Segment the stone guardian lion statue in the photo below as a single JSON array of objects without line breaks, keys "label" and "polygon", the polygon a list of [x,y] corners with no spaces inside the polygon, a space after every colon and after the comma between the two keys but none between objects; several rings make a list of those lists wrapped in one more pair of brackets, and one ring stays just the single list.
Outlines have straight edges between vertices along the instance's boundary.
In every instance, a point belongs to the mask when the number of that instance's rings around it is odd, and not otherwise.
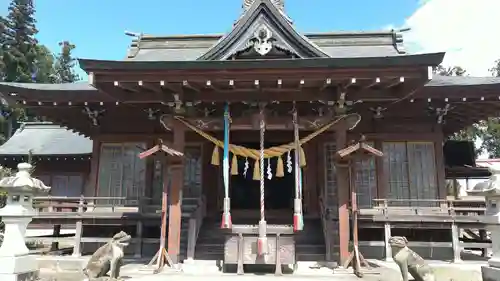
[{"label": "stone guardian lion statue", "polygon": [[400,236],[394,236],[389,239],[389,243],[392,249],[392,255],[393,259],[400,269],[402,275],[403,281],[408,281],[408,273],[413,277],[415,281],[436,281],[435,276],[431,268],[425,261],[425,260],[407,246],[408,242],[406,237]]},{"label": "stone guardian lion statue", "polygon": [[[86,278],[85,281],[107,281],[118,280],[120,273],[120,269],[124,255],[124,248],[128,246],[132,237],[123,231],[121,231],[113,236],[109,242],[99,248],[91,257],[83,271]],[[109,277],[105,275],[109,272]]]}]

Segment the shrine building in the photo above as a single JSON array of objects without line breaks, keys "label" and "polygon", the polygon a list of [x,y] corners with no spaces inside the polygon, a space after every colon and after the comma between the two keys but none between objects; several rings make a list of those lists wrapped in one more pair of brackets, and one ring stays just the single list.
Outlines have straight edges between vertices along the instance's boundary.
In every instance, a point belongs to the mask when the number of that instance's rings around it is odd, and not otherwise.
[{"label": "shrine building", "polygon": [[[443,61],[445,53],[411,54],[405,51],[403,35],[400,31],[300,33],[287,13],[284,0],[244,0],[242,12],[229,33],[220,35],[197,35],[159,36],[136,34],[123,61],[79,59],[80,66],[88,75],[88,83],[58,84],[0,83],[0,92],[8,100],[92,140],[90,171],[80,191],[89,207],[83,215],[68,213],[66,219],[46,214],[42,217],[56,224],[77,223],[78,254],[87,252],[118,229],[124,229],[135,238],[127,251],[136,256],[152,256],[157,252],[162,192],[167,185],[168,204],[167,249],[175,263],[190,259],[224,260],[229,264],[236,263],[238,234],[251,235],[258,248],[242,259],[253,264],[258,255],[276,254],[276,243],[290,247],[293,257],[281,252],[283,261],[336,261],[343,264],[348,260],[353,240],[365,257],[384,258],[391,254],[387,239],[392,235],[404,235],[422,256],[435,259],[460,259],[457,229],[483,228],[475,218],[454,219],[446,186],[446,172],[443,144],[449,136],[478,121],[497,114],[500,104],[500,79],[489,77],[442,77],[432,71]],[[183,153],[182,157],[160,156],[140,160],[138,154],[160,143]]]}]

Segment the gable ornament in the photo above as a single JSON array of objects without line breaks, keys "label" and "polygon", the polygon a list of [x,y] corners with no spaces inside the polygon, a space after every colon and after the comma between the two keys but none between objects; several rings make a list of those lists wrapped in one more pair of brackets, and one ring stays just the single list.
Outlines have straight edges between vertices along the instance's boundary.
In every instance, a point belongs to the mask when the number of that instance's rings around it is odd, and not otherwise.
[{"label": "gable ornament", "polygon": [[253,45],[254,50],[259,54],[263,56],[267,54],[271,51],[273,46],[272,42],[276,40],[272,37],[273,35],[271,31],[267,26],[263,25],[262,25],[254,31],[254,36],[250,41]]},{"label": "gable ornament", "polygon": [[[285,10],[284,9],[284,0],[271,0],[270,2],[281,11]],[[243,7],[245,11],[247,10],[254,4],[255,0],[244,0],[243,3]]]}]

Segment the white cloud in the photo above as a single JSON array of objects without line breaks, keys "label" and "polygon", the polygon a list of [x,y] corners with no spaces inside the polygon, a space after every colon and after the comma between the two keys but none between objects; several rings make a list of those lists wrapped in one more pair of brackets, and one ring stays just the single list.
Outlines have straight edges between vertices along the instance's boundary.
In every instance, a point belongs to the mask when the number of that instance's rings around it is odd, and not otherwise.
[{"label": "white cloud", "polygon": [[406,20],[406,25],[412,29],[404,35],[408,51],[413,52],[433,52],[446,51],[447,53],[443,63],[448,66],[458,65],[464,67],[471,76],[490,76],[488,70],[496,59],[500,59],[500,28],[499,23],[500,0],[427,0],[422,2],[420,8]]}]

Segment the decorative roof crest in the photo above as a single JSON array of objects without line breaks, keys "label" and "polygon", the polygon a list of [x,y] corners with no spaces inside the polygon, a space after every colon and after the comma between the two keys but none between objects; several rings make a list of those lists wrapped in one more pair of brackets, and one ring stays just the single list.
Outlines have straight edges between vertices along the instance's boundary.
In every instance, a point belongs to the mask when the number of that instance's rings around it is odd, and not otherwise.
[{"label": "decorative roof crest", "polygon": [[[285,13],[284,9],[285,4],[285,0],[269,0],[280,12],[287,20],[290,23],[292,23],[292,21]],[[243,0],[243,4],[242,7],[244,11],[244,13],[243,14],[247,12],[257,0]]]},{"label": "decorative roof crest", "polygon": [[[284,0],[270,0],[270,2],[276,6],[280,11],[284,11]],[[243,3],[243,9],[246,11],[250,8],[255,1],[256,0],[244,0]]]},{"label": "decorative roof crest", "polygon": [[262,25],[257,29],[256,29],[254,33],[254,37],[250,40],[253,44],[255,51],[261,55],[265,55],[269,53],[273,47],[272,43],[273,39],[272,37],[272,33],[266,25]]}]

